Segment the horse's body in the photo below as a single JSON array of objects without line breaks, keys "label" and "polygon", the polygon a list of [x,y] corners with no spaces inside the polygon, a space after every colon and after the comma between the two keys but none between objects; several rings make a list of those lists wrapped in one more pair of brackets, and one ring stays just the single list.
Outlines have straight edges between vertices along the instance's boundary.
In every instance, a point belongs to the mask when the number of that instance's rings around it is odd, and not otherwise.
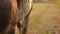
[{"label": "horse's body", "polygon": [[15,25],[17,22],[17,6],[15,0],[0,0],[0,34],[15,34]]},{"label": "horse's body", "polygon": [[[21,25],[20,22],[22,19],[22,31],[21,31],[22,33],[20,34],[26,34],[26,33],[28,22],[29,15],[31,11],[30,12],[32,5],[32,0],[0,0],[0,34],[15,34],[15,27],[16,23],[19,29],[20,31],[21,29]],[[18,13],[17,14],[17,12],[18,12]]]}]

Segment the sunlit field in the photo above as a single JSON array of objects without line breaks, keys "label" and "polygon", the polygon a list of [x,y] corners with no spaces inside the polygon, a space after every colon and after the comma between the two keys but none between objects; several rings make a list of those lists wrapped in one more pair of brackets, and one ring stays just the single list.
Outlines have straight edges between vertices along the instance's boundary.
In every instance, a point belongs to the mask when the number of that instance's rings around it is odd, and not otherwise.
[{"label": "sunlit field", "polygon": [[[60,34],[60,4],[48,3],[34,3],[33,6],[33,8],[30,14],[28,26],[28,34]],[[17,27],[16,30],[16,34],[18,34],[19,33]]]}]

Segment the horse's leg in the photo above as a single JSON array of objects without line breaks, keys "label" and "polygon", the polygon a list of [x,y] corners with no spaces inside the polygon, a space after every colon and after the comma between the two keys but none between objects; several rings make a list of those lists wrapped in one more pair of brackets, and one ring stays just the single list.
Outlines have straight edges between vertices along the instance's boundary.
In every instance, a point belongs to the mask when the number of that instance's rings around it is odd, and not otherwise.
[{"label": "horse's leg", "polygon": [[24,15],[23,14],[23,18],[22,29],[22,34],[27,34],[27,29],[28,25],[29,15],[28,16]]},{"label": "horse's leg", "polygon": [[26,25],[25,30],[25,34],[28,34],[28,26],[29,16],[27,16],[26,18],[25,16],[25,21]]},{"label": "horse's leg", "polygon": [[11,26],[10,31],[7,33],[11,34],[15,34],[15,26]]},{"label": "horse's leg", "polygon": [[21,28],[20,19],[17,24],[18,30],[19,28],[19,33],[21,34]]}]

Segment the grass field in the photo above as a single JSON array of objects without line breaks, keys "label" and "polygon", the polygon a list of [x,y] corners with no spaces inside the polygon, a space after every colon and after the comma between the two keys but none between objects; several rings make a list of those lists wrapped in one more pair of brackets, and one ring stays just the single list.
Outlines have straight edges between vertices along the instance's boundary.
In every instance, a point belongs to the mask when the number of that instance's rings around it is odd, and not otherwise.
[{"label": "grass field", "polygon": [[[28,34],[60,34],[60,5],[59,4],[47,3],[34,3],[33,7],[33,11],[32,9],[29,20],[28,29]],[[16,34],[18,34],[18,29],[16,27]]]}]

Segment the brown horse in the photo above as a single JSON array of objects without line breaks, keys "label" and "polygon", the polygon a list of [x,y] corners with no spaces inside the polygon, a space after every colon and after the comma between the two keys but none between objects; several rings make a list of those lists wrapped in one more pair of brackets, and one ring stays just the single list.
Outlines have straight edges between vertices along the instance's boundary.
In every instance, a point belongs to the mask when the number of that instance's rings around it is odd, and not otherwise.
[{"label": "brown horse", "polygon": [[[19,29],[22,33],[20,34],[27,34],[27,29],[28,25],[29,15],[31,11],[33,3],[33,0],[17,0],[18,8],[18,21],[17,25]],[[22,23],[22,24],[21,25],[21,23]],[[21,26],[22,26],[23,27],[21,27]],[[22,28],[22,31],[21,29]]]},{"label": "brown horse", "polygon": [[0,0],[0,34],[15,34],[15,26],[17,22],[18,19],[17,18],[18,15],[17,14],[18,9],[17,8],[17,4],[15,0]]},{"label": "brown horse", "polygon": [[[20,22],[22,20],[22,33],[21,34],[26,34],[27,26],[28,25],[28,18],[29,18],[29,14],[30,14],[32,8],[32,0],[0,0],[0,34],[15,34],[15,26],[17,24],[18,27],[20,31],[21,30],[21,25]],[[19,12],[17,13],[17,12]],[[20,13],[18,14],[18,13]],[[16,2],[17,1],[17,2]],[[17,6],[18,5],[18,6]]]}]

